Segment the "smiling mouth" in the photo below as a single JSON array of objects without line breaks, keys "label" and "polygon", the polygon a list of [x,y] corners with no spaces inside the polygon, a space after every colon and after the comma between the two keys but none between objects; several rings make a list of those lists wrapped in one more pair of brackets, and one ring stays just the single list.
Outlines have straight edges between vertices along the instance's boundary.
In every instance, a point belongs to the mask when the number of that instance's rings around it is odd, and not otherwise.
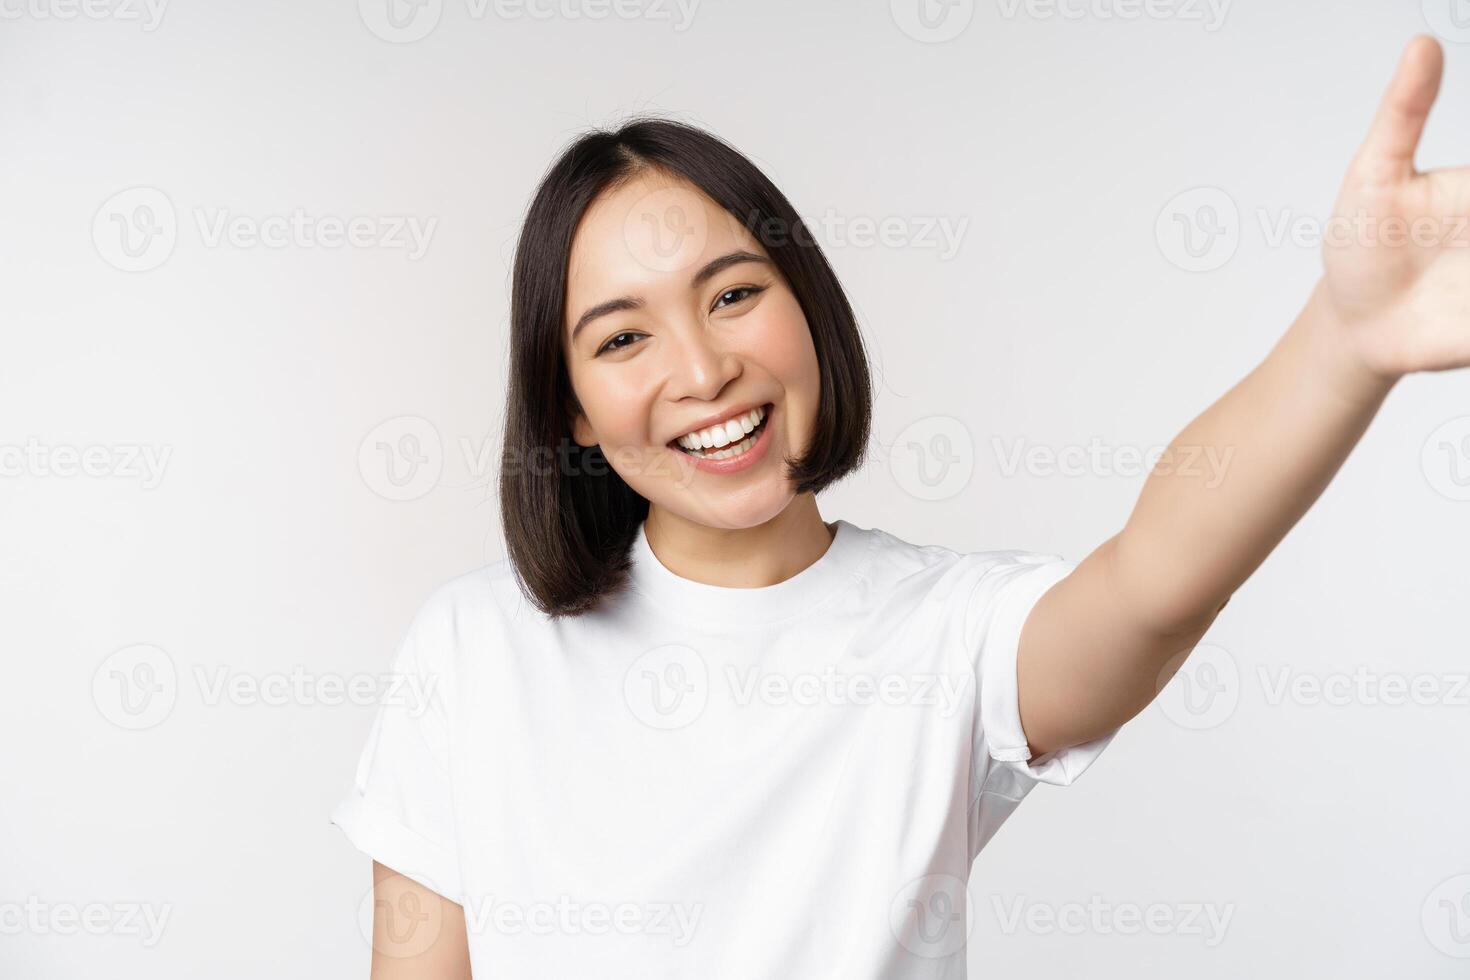
[{"label": "smiling mouth", "polygon": [[[682,436],[670,442],[669,446],[694,458],[718,460],[739,457],[752,448],[764,430],[773,409],[773,404],[768,403],[739,418],[725,424]],[[729,429],[732,425],[737,426],[743,434],[736,441]],[[749,430],[745,431],[746,424],[751,424]]]}]

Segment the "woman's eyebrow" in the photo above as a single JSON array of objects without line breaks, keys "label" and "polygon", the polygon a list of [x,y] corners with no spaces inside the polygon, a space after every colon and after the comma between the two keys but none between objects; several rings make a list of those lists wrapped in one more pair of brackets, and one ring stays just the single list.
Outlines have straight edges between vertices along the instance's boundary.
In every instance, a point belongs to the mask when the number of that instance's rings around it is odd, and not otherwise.
[{"label": "woman's eyebrow", "polygon": [[[763,256],[743,250],[736,250],[711,260],[693,275],[690,282],[690,289],[697,289],[708,280],[731,266],[748,262],[770,265],[769,260]],[[578,320],[571,333],[571,342],[575,343],[578,334],[582,328],[595,319],[612,313],[640,309],[646,304],[640,297],[624,296],[600,303],[586,310]]]}]

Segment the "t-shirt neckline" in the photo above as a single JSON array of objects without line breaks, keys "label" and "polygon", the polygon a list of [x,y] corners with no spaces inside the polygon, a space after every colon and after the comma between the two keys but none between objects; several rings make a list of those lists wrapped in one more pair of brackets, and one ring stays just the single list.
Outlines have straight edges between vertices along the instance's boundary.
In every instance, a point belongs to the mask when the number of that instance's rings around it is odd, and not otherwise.
[{"label": "t-shirt neckline", "polygon": [[840,518],[828,523],[835,534],[826,551],[814,562],[787,580],[768,586],[752,588],[716,586],[680,577],[660,562],[647,540],[646,520],[640,523],[634,537],[631,553],[630,579],[634,591],[656,603],[699,621],[730,625],[774,621],[797,615],[831,597],[854,579],[866,558],[870,542],[863,530]]}]

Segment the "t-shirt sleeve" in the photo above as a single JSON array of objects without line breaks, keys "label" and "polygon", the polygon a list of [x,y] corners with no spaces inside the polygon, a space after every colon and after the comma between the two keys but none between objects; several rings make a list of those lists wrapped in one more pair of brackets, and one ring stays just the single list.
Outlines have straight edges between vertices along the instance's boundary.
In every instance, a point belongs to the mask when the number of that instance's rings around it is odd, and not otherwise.
[{"label": "t-shirt sleeve", "polygon": [[1072,572],[1079,563],[1053,555],[1009,551],[986,563],[971,591],[966,608],[966,643],[977,685],[972,751],[972,829],[975,834],[973,850],[975,854],[1036,783],[1069,786],[1092,765],[1116,734],[1116,730],[1094,740],[1033,757],[1021,723],[1017,679],[1017,657],[1022,629],[1030,612],[1049,589]]},{"label": "t-shirt sleeve", "polygon": [[354,846],[377,861],[453,901],[462,903],[450,770],[449,693],[452,687],[453,620],[440,594],[423,606],[397,648],[357,767],[353,786],[332,812],[330,821],[343,831]]}]

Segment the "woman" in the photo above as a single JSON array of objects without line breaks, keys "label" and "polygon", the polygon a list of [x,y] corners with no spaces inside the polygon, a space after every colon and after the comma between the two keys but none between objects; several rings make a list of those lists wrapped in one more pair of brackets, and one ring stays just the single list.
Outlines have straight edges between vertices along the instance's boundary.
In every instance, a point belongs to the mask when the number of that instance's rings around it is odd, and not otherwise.
[{"label": "woman", "polygon": [[[655,119],[581,137],[548,171],[529,210],[515,260],[510,388],[500,495],[508,559],[452,581],[427,601],[400,647],[394,666],[434,692],[427,706],[383,705],[336,823],[375,861],[374,978],[525,977],[939,978],[965,976],[966,886],[973,858],[1036,783],[1071,784],[1175,672],[1234,592],[1317,498],[1401,375],[1470,364],[1470,258],[1451,237],[1470,200],[1470,173],[1416,174],[1412,156],[1442,73],[1439,45],[1422,37],[1411,43],[1338,198],[1337,214],[1379,218],[1383,240],[1328,243],[1324,277],[1271,355],[1176,438],[1164,462],[1212,450],[1232,462],[1224,475],[1168,464],[1154,469],[1126,526],[1079,563],[1017,550],[962,553],[821,517],[815,494],[858,467],[869,434],[870,382],[862,344],[841,287],[785,197],[735,149],[694,128]],[[1386,239],[1394,219],[1423,231],[1397,247]]]}]

